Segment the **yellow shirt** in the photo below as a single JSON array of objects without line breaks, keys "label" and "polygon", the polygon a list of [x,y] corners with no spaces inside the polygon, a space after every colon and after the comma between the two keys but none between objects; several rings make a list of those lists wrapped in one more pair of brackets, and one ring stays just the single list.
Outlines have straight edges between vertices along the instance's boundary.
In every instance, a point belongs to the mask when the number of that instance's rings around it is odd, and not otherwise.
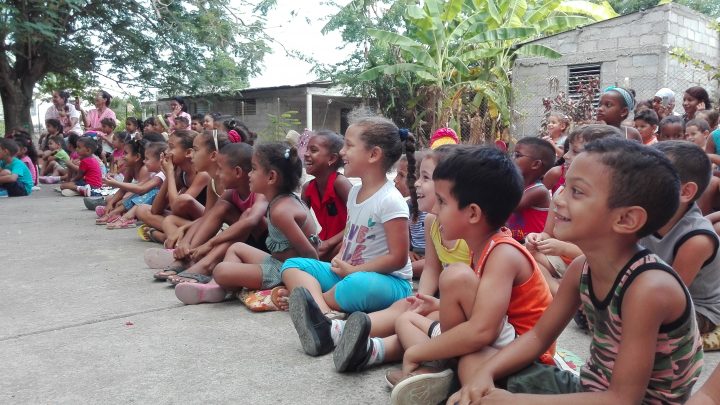
[{"label": "yellow shirt", "polygon": [[449,265],[455,263],[463,263],[471,266],[471,255],[470,250],[466,242],[462,239],[455,241],[455,246],[449,249],[443,245],[441,237],[439,223],[435,217],[431,226],[430,235],[437,254],[438,258],[444,270]]}]

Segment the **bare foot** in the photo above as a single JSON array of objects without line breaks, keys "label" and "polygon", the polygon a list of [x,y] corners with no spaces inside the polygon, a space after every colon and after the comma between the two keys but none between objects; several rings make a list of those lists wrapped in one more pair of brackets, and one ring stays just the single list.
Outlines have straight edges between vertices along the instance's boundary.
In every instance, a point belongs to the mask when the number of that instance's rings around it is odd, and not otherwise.
[{"label": "bare foot", "polygon": [[271,296],[271,300],[280,311],[288,311],[289,307],[288,296],[289,296],[289,292],[286,287],[282,286],[278,286],[272,289]]}]

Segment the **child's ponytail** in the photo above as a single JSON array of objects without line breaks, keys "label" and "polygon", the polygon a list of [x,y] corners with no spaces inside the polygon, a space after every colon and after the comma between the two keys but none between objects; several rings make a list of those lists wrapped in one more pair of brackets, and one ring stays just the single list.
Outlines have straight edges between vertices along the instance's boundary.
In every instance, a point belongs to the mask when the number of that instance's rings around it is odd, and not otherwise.
[{"label": "child's ponytail", "polygon": [[417,195],[415,184],[417,178],[416,173],[415,142],[415,138],[409,131],[407,128],[401,128],[398,132],[401,140],[404,144],[405,154],[407,162],[407,175],[406,180],[412,203],[410,209],[411,210],[410,214],[412,222],[416,222],[418,218]]}]

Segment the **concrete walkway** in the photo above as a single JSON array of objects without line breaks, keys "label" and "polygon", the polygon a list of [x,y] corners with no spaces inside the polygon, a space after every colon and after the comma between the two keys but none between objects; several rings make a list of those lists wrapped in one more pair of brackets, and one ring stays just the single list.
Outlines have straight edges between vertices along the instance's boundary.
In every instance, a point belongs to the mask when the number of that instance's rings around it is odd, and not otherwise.
[{"label": "concrete walkway", "polygon": [[[285,313],[252,314],[236,301],[210,305],[184,306],[175,298],[173,290],[166,284],[152,281],[152,271],[145,267],[142,257],[145,248],[156,246],[139,240],[134,230],[108,230],[94,224],[95,214],[85,209],[80,198],[61,198],[48,185],[28,198],[0,199],[0,254],[5,287],[0,295],[0,403],[134,403],[145,404],[196,403],[381,404],[390,401],[384,381],[385,367],[350,375],[335,373],[330,356],[311,358],[303,353],[289,318]],[[559,339],[559,346],[587,357],[589,338],[570,325]],[[706,354],[705,379],[720,360],[720,353]]]}]

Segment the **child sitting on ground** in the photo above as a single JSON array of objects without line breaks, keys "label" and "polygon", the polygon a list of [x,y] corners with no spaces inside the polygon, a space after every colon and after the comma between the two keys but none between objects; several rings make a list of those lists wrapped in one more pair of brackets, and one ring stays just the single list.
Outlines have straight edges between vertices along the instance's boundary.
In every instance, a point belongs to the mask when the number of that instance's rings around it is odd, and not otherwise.
[{"label": "child sitting on ground", "polygon": [[[553,296],[555,296],[561,280],[568,266],[574,259],[583,253],[572,243],[556,239],[554,235],[554,215],[548,215],[543,231],[539,233],[532,233],[526,236],[526,248],[530,251],[544,275]],[[569,145],[568,151],[564,156],[565,165],[569,166],[577,155],[581,153],[585,144],[592,141],[610,136],[621,137],[622,133],[614,127],[598,124],[579,126],[571,132],[568,138]],[[581,316],[579,319],[581,328],[586,329],[584,320]],[[556,191],[556,195],[564,189],[564,184]]]},{"label": "child sitting on ground", "polygon": [[568,116],[559,112],[553,112],[548,116],[547,127],[547,131],[548,135],[544,136],[542,139],[551,143],[555,150],[555,156],[559,159],[565,154],[564,145],[570,125],[570,120]]},{"label": "child sitting on ground", "polygon": [[[169,135],[168,150],[162,162],[162,169],[167,179],[162,185],[157,196],[152,202],[138,206],[137,215],[138,219],[148,226],[157,229],[161,229],[168,210],[174,214],[192,220],[196,219],[202,215],[207,196],[207,187],[210,182],[210,176],[205,172],[198,172],[192,163],[192,159],[194,139],[198,134],[192,131],[184,130],[178,130]],[[180,195],[186,195],[181,201]]]},{"label": "child sitting on ground", "polygon": [[67,175],[67,167],[70,157],[65,149],[65,141],[61,134],[49,137],[48,142],[48,151],[44,152],[42,174],[44,174],[38,178],[40,183],[54,184],[59,182],[62,176]]},{"label": "child sitting on ground", "polygon": [[0,139],[0,197],[6,197],[27,196],[31,194],[33,185],[31,173],[25,164],[16,157],[19,148],[16,142],[12,139],[6,138]]},{"label": "child sitting on ground", "polygon": [[161,171],[160,162],[167,148],[167,144],[160,142],[147,144],[144,149],[145,155],[144,163],[146,168],[149,173],[155,173],[150,178],[143,182],[135,184],[131,183],[121,182],[109,176],[105,177],[102,181],[107,186],[120,189],[118,192],[123,192],[132,193],[129,197],[125,197],[120,204],[105,213],[107,217],[96,220],[96,224],[101,225],[105,224],[108,229],[123,229],[135,227],[137,222],[135,212],[139,204],[151,204],[166,178],[165,174]]},{"label": "child sitting on ground", "polygon": [[125,152],[124,148],[125,144],[131,141],[131,137],[129,133],[123,131],[113,135],[113,142],[112,163],[109,172],[110,175],[119,180],[123,179],[125,168],[125,160],[123,159]]},{"label": "child sitting on ground", "polygon": [[436,203],[433,175],[435,168],[452,151],[455,146],[448,144],[435,149],[421,157],[419,175],[415,185],[417,189],[417,206],[420,211],[428,212],[424,229],[427,246],[424,269],[420,278],[417,294],[395,302],[387,309],[367,314],[356,312],[351,315],[347,321],[335,319],[330,322],[329,328],[318,329],[318,333],[329,335],[336,347],[332,356],[337,372],[357,371],[377,364],[402,361],[403,350],[396,334],[396,320],[402,313],[410,311],[437,321],[439,317],[437,293],[441,275],[447,267],[454,263],[471,264],[471,256],[467,243],[463,240],[447,240],[443,238],[440,223],[432,211]]},{"label": "child sitting on ground", "polygon": [[130,136],[132,140],[138,138],[142,139],[142,128],[141,126],[142,122],[135,117],[127,117],[125,123],[125,130]]},{"label": "child sitting on ground", "polygon": [[705,150],[707,140],[710,133],[710,128],[708,124],[705,120],[701,119],[692,119],[685,124],[685,140],[689,141],[695,144],[704,150]]},{"label": "child sitting on ground", "polygon": [[251,191],[257,194],[262,194],[269,202],[266,217],[268,236],[265,243],[269,251],[268,253],[241,242],[233,244],[227,251],[223,262],[217,265],[212,273],[213,281],[206,283],[180,283],[174,291],[180,301],[186,304],[196,304],[204,302],[219,302],[224,300],[228,291],[236,291],[243,288],[267,290],[276,287],[282,282],[280,272],[283,261],[291,257],[317,258],[316,246],[319,242],[316,232],[317,227],[308,208],[304,204],[294,193],[300,184],[302,173],[302,164],[296,149],[283,143],[265,143],[255,148],[252,159],[252,170],[249,175]]},{"label": "child sitting on ground", "polygon": [[59,135],[63,136],[61,123],[56,119],[49,119],[45,121],[46,132],[41,135],[38,141],[38,145],[41,152],[45,152],[49,149],[48,142],[49,142],[49,138],[54,136]]},{"label": "child sitting on ground", "polygon": [[[391,396],[391,403],[403,403],[417,393],[429,403],[437,403],[447,397],[453,373],[442,363],[431,366],[426,362],[448,360],[460,357],[458,371],[461,382],[493,354],[533,327],[552,300],[547,284],[529,252],[513,239],[508,229],[501,228],[522,197],[523,181],[512,161],[503,152],[491,147],[463,147],[455,150],[437,166],[433,175],[438,208],[437,217],[447,238],[464,239],[475,254],[474,267],[458,263],[451,265],[440,277],[440,291],[439,322],[411,312],[403,313],[396,322],[398,337],[404,350],[402,369],[387,373],[387,381],[394,386]],[[553,364],[554,346],[541,353],[537,353],[535,358],[547,364]]]},{"label": "child sitting on ground", "polygon": [[411,261],[414,278],[419,278],[422,273],[424,265],[425,246],[424,231],[424,223],[427,213],[419,211],[416,207],[416,203],[417,198],[414,187],[409,187],[410,184],[414,184],[417,176],[408,172],[408,162],[407,157],[402,156],[396,165],[396,176],[394,180],[395,187],[400,191],[401,195],[406,198],[410,212],[409,226],[410,246],[409,256]]},{"label": "child sitting on ground", "polygon": [[189,193],[185,193],[178,196],[174,204],[172,214],[164,217],[160,230],[144,224],[138,232],[143,240],[164,243],[166,248],[174,248],[176,244],[186,233],[191,239],[193,231],[197,229],[196,223],[199,218],[208,213],[221,197],[225,189],[219,177],[218,155],[220,150],[229,143],[227,136],[216,131],[205,131],[195,136],[193,140],[192,167],[198,173],[207,173],[210,178],[210,182],[206,189],[206,197],[204,206]]},{"label": "child sitting on ground", "polygon": [[[449,403],[479,402],[484,399],[498,403],[682,403],[688,398],[701,370],[703,356],[690,296],[680,277],[658,257],[637,244],[640,239],[657,231],[677,212],[680,180],[670,161],[658,150],[613,137],[585,144],[584,152],[575,158],[568,172],[566,189],[554,199],[555,231],[556,237],[575,243],[585,255],[575,259],[568,269],[554,302],[541,317],[536,326],[475,370],[470,378],[463,381],[463,389],[449,398]],[[581,305],[587,316],[592,336],[589,359],[578,377],[568,371],[532,363],[560,334]],[[541,395],[514,395],[493,386],[501,381],[510,392]],[[572,394],[568,396],[554,396],[546,394]]]},{"label": "child sitting on ground", "polygon": [[63,196],[76,196],[81,195],[87,197],[91,195],[92,189],[99,188],[102,186],[102,175],[101,164],[94,154],[98,147],[97,143],[92,139],[88,137],[82,137],[77,139],[77,147],[76,151],[80,161],[77,163],[73,161],[68,162],[68,167],[72,170],[73,176],[72,180],[63,183],[59,186]]},{"label": "child sitting on ground", "polygon": [[667,141],[654,146],[668,157],[679,174],[681,182],[681,192],[679,196],[679,207],[671,219],[656,232],[641,239],[639,243],[649,249],[664,261],[670,264],[688,287],[695,309],[695,315],[703,341],[704,351],[720,350],[720,258],[716,253],[720,245],[720,241],[711,224],[702,214],[695,202],[707,186],[711,177],[711,164],[704,151],[700,148],[683,141]]},{"label": "child sitting on ground", "polygon": [[636,113],[634,119],[635,127],[640,134],[644,145],[652,145],[658,142],[656,134],[659,121],[657,114],[653,109],[645,109]]},{"label": "child sitting on ground", "polygon": [[352,185],[346,177],[337,171],[344,165],[339,153],[343,145],[343,138],[331,131],[322,130],[313,133],[308,142],[304,157],[304,164],[307,174],[315,177],[304,185],[301,194],[302,199],[313,211],[321,228],[319,235],[321,241],[318,250],[318,259],[323,260],[329,260],[336,255],[339,251],[347,218],[347,203],[348,194]]},{"label": "child sitting on ground", "polygon": [[659,142],[670,140],[681,140],[685,139],[685,126],[684,121],[681,116],[669,115],[661,120],[660,125],[659,123],[658,138]]},{"label": "child sitting on ground", "polygon": [[[153,277],[158,280],[169,280],[176,283],[209,281],[209,275],[217,264],[221,262],[230,245],[238,241],[242,241],[261,250],[265,248],[264,241],[268,231],[263,218],[267,209],[267,202],[265,198],[250,191],[248,173],[250,172],[253,149],[249,144],[231,143],[222,148],[217,161],[219,168],[220,178],[226,189],[222,197],[177,243],[174,249],[147,249],[145,255],[145,261],[149,268],[160,269]],[[231,225],[225,230],[218,233],[223,223]]]},{"label": "child sitting on ground", "polygon": [[100,158],[105,166],[109,168],[112,164],[112,159],[114,148],[114,137],[113,132],[115,129],[117,124],[114,118],[105,118],[101,120],[101,131],[96,132],[101,148]]},{"label": "child sitting on ground", "polygon": [[[136,184],[146,182],[154,173],[149,173],[144,163],[145,157],[145,145],[147,142],[139,138],[127,142],[124,146],[125,153],[123,157],[125,170],[123,173],[123,182],[128,183]],[[99,218],[95,223],[99,225],[107,224],[108,221],[112,219],[109,214],[123,199],[131,197],[133,193],[120,191],[115,193],[107,199],[100,197],[102,201],[93,208]],[[90,209],[94,204],[86,205]],[[89,197],[92,201],[95,197]]]},{"label": "child sitting on ground", "polygon": [[408,204],[386,175],[401,156],[404,145],[407,154],[414,153],[414,138],[405,130],[399,130],[392,121],[382,117],[367,115],[360,110],[351,114],[351,124],[345,135],[345,144],[340,154],[345,162],[345,174],[350,177],[360,177],[363,184],[353,186],[348,197],[348,219],[341,250],[330,263],[306,258],[287,259],[281,270],[283,282],[291,292],[289,302],[290,315],[304,350],[309,355],[316,356],[330,352],[334,346],[332,340],[320,339],[315,330],[315,325],[327,325],[330,321],[326,315],[338,317],[337,311],[349,312],[362,311],[367,312],[378,311],[411,294],[412,269],[408,255],[409,247],[408,224]]},{"label": "child sitting on ground", "polygon": [[507,226],[517,241],[524,243],[526,235],[543,231],[546,222],[551,199],[550,192],[541,181],[542,178],[553,165],[555,161],[555,149],[551,143],[539,138],[527,137],[519,140],[516,144],[514,152],[512,153],[513,161],[523,177],[524,187],[523,196],[507,222]]},{"label": "child sitting on ground", "polygon": [[[33,181],[33,186],[37,186],[38,182],[38,172],[39,156],[31,136],[26,132],[17,132],[13,138],[17,143],[19,148],[17,157],[27,166],[31,173]],[[34,189],[39,189],[38,187],[34,187]]]}]

